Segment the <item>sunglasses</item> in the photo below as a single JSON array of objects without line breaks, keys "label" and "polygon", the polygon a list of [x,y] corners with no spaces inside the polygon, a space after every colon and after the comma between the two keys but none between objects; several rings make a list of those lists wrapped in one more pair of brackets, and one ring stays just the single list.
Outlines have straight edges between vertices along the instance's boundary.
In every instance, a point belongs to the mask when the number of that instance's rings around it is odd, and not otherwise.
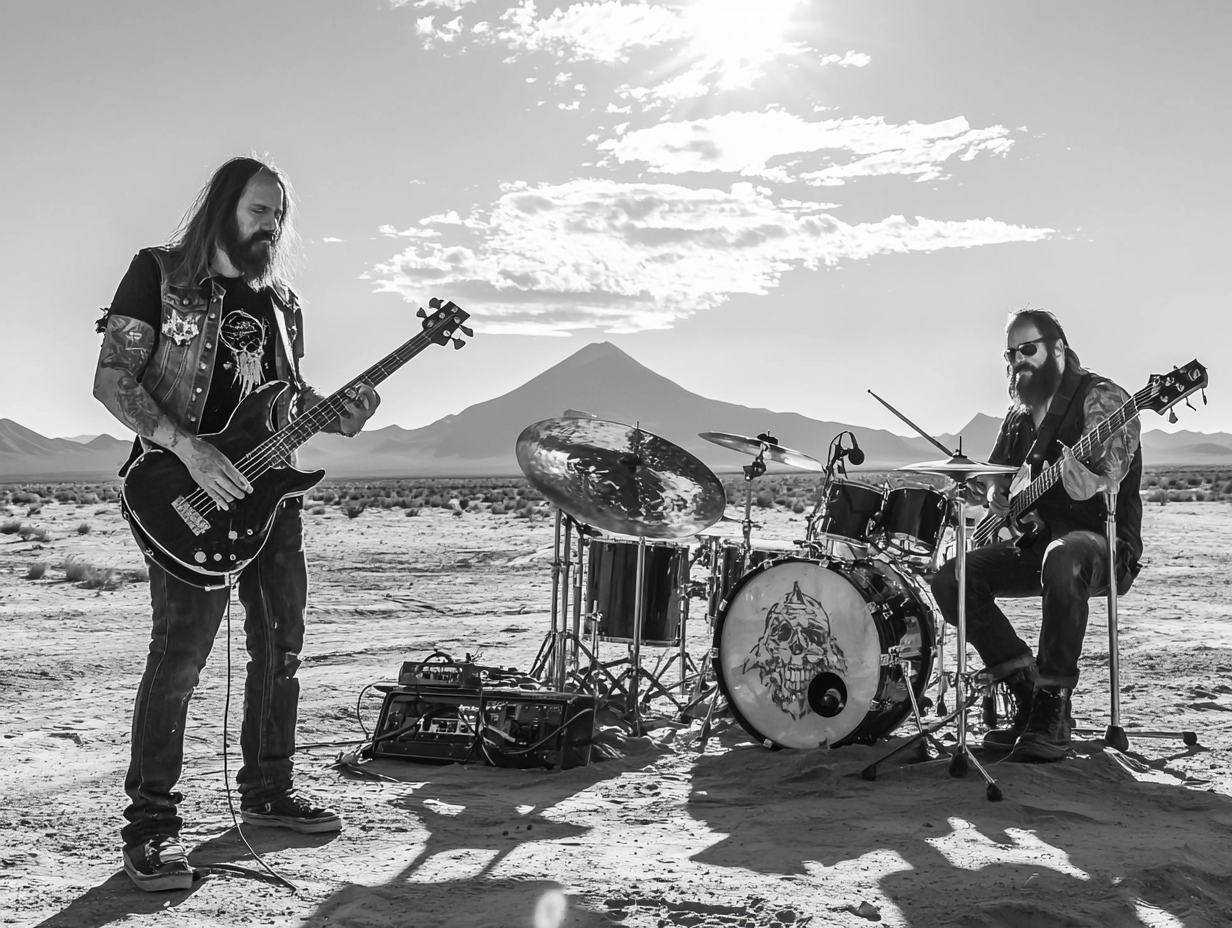
[{"label": "sunglasses", "polygon": [[1039,344],[1046,341],[1055,341],[1055,338],[1044,337],[1040,337],[1007,349],[1003,352],[1003,356],[1006,361],[1012,363],[1016,354],[1020,354],[1025,358],[1033,357],[1037,352]]}]

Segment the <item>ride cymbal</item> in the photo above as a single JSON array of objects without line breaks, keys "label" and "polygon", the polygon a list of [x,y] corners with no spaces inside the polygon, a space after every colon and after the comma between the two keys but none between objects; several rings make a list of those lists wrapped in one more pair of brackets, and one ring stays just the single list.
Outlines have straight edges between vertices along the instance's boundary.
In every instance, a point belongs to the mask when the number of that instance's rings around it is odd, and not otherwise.
[{"label": "ride cymbal", "polygon": [[698,433],[701,438],[723,447],[753,456],[762,455],[764,459],[805,470],[820,472],[824,470],[824,465],[816,459],[804,453],[758,438],[752,438],[738,434],[712,431]]},{"label": "ride cymbal", "polygon": [[639,428],[602,419],[568,417],[543,420],[525,428],[517,440],[516,453],[520,468],[536,490],[577,521],[609,532],[646,538],[673,539],[693,535],[722,518],[727,503],[720,479],[698,458],[671,442]]}]

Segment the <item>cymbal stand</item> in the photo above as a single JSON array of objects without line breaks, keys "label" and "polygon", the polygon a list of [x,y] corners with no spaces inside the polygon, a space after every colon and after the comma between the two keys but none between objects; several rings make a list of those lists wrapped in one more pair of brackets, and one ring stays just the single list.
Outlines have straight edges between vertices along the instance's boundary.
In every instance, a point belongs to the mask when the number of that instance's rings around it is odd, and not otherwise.
[{"label": "cymbal stand", "polygon": [[[764,460],[765,446],[763,445],[751,464],[744,465],[742,469],[745,476],[744,518],[742,524],[743,550],[742,555],[741,574],[747,566],[748,555],[751,550],[751,533],[753,523],[751,517],[752,491],[752,481],[766,473],[766,465]],[[764,434],[757,437],[762,440],[773,442],[773,438]]]},{"label": "cymbal stand", "polygon": [[[1104,735],[1104,743],[1122,752],[1129,750],[1128,732],[1121,726],[1119,688],[1119,662],[1118,595],[1116,569],[1116,509],[1118,488],[1114,485],[1104,491],[1106,510],[1106,533],[1109,569],[1109,581],[1107,599],[1109,650],[1110,719]],[[1197,732],[1187,731],[1155,731],[1135,730],[1131,732],[1137,737],[1166,739],[1181,738],[1186,745],[1191,747],[1198,744]]]},{"label": "cymbal stand", "polygon": [[[967,710],[975,700],[974,675],[967,672],[966,661],[966,595],[967,581],[966,558],[966,517],[965,482],[951,477],[954,482],[957,513],[956,573],[958,586],[957,647],[957,670],[955,676],[955,693],[956,705],[953,712],[899,744],[864,768],[861,773],[865,780],[875,780],[878,765],[889,757],[924,739],[953,719],[957,718],[957,742],[949,761],[949,772],[952,777],[964,777],[968,771],[968,765],[973,766],[985,781],[987,798],[991,801],[1001,801],[1002,794],[994,779],[972,754],[967,742]],[[988,690],[986,684],[979,689]]]}]

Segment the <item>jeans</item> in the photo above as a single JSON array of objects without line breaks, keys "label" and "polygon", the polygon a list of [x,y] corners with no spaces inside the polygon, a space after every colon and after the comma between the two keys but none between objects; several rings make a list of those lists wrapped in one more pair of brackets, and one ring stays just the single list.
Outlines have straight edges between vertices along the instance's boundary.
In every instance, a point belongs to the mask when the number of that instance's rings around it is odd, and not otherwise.
[{"label": "jeans", "polygon": [[[990,670],[1002,664],[1007,672],[1030,663],[1031,651],[996,604],[996,597],[1042,596],[1041,632],[1036,657],[1040,685],[1074,688],[1079,678],[1078,664],[1088,620],[1088,598],[1108,589],[1107,538],[1092,531],[1075,530],[1021,549],[1012,542],[1002,542],[967,552],[966,637]],[[946,622],[956,626],[958,613],[957,561],[949,560],[932,580],[931,589]]]},{"label": "jeans", "polygon": [[[307,581],[299,501],[280,504],[266,544],[240,576],[237,593],[245,611],[247,663],[240,745],[243,763],[236,777],[242,806],[249,807],[277,799],[291,789],[299,690],[296,674],[303,642]],[[130,801],[122,834],[126,847],[159,835],[178,835],[183,823],[177,808],[183,796],[174,790],[181,774],[188,705],[231,597],[228,589],[206,591],[183,582],[149,562],[153,621],[152,637],[134,709],[130,764],[124,786]]]}]

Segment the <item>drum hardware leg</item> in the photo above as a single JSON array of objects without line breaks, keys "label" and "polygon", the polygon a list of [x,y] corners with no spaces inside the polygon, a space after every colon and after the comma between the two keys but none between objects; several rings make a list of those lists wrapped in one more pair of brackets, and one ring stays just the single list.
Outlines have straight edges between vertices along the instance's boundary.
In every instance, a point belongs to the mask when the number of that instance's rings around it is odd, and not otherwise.
[{"label": "drum hardware leg", "polygon": [[[1191,747],[1198,745],[1197,733],[1192,731],[1157,731],[1137,730],[1127,733],[1121,724],[1119,690],[1119,663],[1118,596],[1116,570],[1116,512],[1117,490],[1115,486],[1104,491],[1106,510],[1106,534],[1109,568],[1109,579],[1107,600],[1109,651],[1110,721],[1104,733],[1104,744],[1123,752],[1129,749],[1128,734],[1151,739],[1169,739],[1180,738],[1186,746]],[[1098,735],[1097,731],[1075,728],[1072,733],[1093,734]]]},{"label": "drum hardware leg", "polygon": [[[580,672],[580,658],[582,626],[582,615],[584,550],[586,542],[585,534],[579,526],[577,537],[576,568],[574,575],[573,597],[572,658],[572,666],[575,673]],[[594,662],[594,657],[590,654],[592,667]]]},{"label": "drum hardware leg", "polygon": [[[989,801],[1000,801],[1003,797],[994,779],[972,754],[967,741],[967,712],[972,703],[988,690],[985,685],[975,686],[975,675],[967,673],[966,658],[966,548],[965,503],[962,483],[955,480],[953,489],[957,507],[956,530],[956,572],[959,592],[958,601],[955,689],[956,706],[953,712],[945,715],[934,725],[908,738],[862,770],[861,774],[867,781],[876,779],[878,765],[889,757],[917,743],[953,720],[957,720],[957,738],[949,762],[950,776],[959,777],[966,775],[969,766],[973,766],[986,783],[986,795]],[[943,671],[940,678],[946,678]]]},{"label": "drum hardware leg", "polygon": [[[570,657],[567,643],[570,636],[568,628],[570,591],[570,577],[572,569],[572,529],[574,521],[572,517],[564,516],[562,520],[564,525],[563,541],[558,535],[557,543],[564,556],[561,564],[559,588],[560,601],[559,612],[559,628],[554,620],[553,627],[557,629],[558,643],[554,664],[554,685],[557,692],[563,691],[565,687],[565,680]],[[573,650],[574,666],[576,666],[576,649]]]},{"label": "drum hardware leg", "polygon": [[551,578],[550,635],[552,642],[552,647],[547,656],[550,662],[545,664],[548,677],[555,682],[557,677],[556,668],[563,660],[563,650],[560,646],[558,620],[563,621],[563,617],[559,615],[562,561],[560,548],[561,540],[562,510],[557,506],[554,510],[554,542]]},{"label": "drum hardware leg", "polygon": [[638,692],[639,677],[641,669],[641,640],[645,608],[644,595],[646,546],[644,537],[639,535],[638,542],[634,604],[634,621],[633,640],[630,646],[631,670],[629,677],[629,705],[632,723],[632,732],[636,737],[643,734],[640,715]]}]

